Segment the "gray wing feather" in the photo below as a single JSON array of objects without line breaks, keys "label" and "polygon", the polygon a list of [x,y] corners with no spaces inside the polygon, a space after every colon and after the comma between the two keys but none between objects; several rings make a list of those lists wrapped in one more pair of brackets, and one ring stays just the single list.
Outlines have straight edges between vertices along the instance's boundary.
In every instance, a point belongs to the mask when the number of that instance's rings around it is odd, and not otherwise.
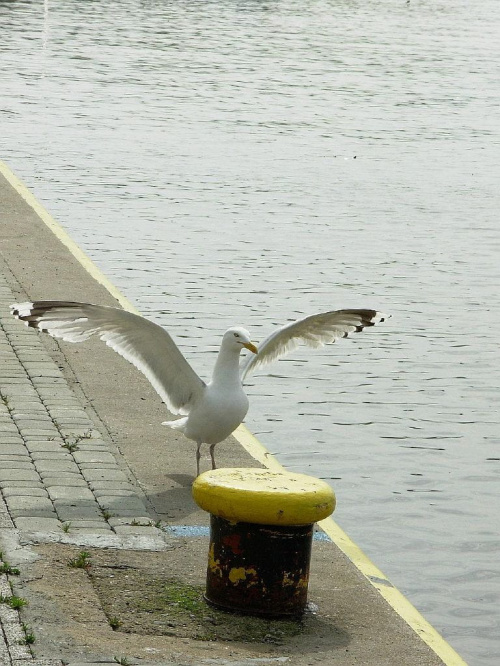
[{"label": "gray wing feather", "polygon": [[205,385],[186,360],[169,334],[160,326],[142,317],[127,311],[111,307],[65,301],[39,301],[11,305],[12,313],[29,326],[48,333],[52,336],[70,342],[82,342],[95,334],[109,346],[131,363],[146,376],[173,414],[186,414],[204,391]]},{"label": "gray wing feather", "polygon": [[388,316],[374,310],[360,309],[346,309],[315,314],[288,324],[276,330],[259,345],[259,353],[246,358],[241,367],[240,375],[243,382],[247,375],[268,364],[284,356],[295,349],[301,344],[313,348],[318,348],[347,336],[351,333],[361,331],[364,327],[373,325],[384,320]]}]

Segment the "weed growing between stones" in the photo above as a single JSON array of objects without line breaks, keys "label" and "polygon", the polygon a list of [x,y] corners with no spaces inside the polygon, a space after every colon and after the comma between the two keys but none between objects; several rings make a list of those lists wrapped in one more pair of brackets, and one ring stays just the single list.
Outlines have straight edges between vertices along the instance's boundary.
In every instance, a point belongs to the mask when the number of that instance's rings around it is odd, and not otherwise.
[{"label": "weed growing between stones", "polygon": [[115,616],[108,618],[108,622],[109,622],[111,628],[115,631],[119,629],[122,625],[123,623]]},{"label": "weed growing between stones", "polygon": [[88,571],[91,566],[91,554],[87,551],[81,551],[78,556],[69,560],[68,566],[72,568],[77,568],[84,569]]},{"label": "weed growing between stones", "polygon": [[14,609],[19,609],[27,605],[29,603],[24,598],[13,595],[8,596],[0,595],[0,603],[4,603]]},{"label": "weed growing between stones", "polygon": [[131,662],[126,658],[124,657],[119,658],[121,657],[114,656],[114,661],[122,666],[131,666]]},{"label": "weed growing between stones", "polygon": [[17,575],[16,576],[20,574],[20,570],[17,568],[10,566],[7,562],[3,561],[3,557],[1,551],[0,553],[0,562],[1,560],[0,569],[0,574],[15,575]]},{"label": "weed growing between stones", "polygon": [[23,644],[27,645],[31,645],[36,642],[35,641],[35,636],[33,632],[27,625],[23,623],[22,628],[25,634],[25,639],[20,643]]}]

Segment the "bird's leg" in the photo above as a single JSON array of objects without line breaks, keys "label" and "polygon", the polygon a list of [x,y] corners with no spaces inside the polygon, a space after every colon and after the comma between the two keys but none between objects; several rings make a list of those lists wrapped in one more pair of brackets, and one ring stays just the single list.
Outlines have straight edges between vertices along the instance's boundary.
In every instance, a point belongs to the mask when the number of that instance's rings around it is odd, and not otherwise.
[{"label": "bird's leg", "polygon": [[197,472],[197,476],[199,476],[200,472],[200,460],[201,454],[200,450],[201,448],[202,442],[197,442],[196,458]]},{"label": "bird's leg", "polygon": [[216,469],[216,465],[214,456],[214,452],[215,444],[212,444],[209,448],[211,460],[212,462],[212,469]]}]

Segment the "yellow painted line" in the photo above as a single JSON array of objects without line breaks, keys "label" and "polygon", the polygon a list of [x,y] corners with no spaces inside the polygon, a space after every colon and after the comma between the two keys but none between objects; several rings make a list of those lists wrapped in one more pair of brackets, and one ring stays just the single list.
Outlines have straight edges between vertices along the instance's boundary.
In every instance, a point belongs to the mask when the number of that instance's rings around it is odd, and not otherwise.
[{"label": "yellow painted line", "polygon": [[332,540],[344,553],[377,590],[387,602],[432,650],[438,655],[447,666],[468,666],[464,660],[445,640],[398,589],[392,585],[385,575],[379,570],[363,552],[331,518],[327,518],[319,524]]},{"label": "yellow painted line", "polygon": [[[442,660],[446,666],[467,666],[466,662],[457,653],[419,612],[371,561],[363,552],[330,517],[318,523],[322,529],[376,589],[387,602],[417,634]],[[71,238],[61,226],[41,205],[34,196],[4,162],[0,161],[0,172],[47,226],[95,280],[104,286],[108,291],[120,304],[126,310],[140,314],[128,300],[96,266]],[[250,455],[269,469],[277,471],[286,471],[279,462],[245,426],[241,424],[233,434],[237,440]]]}]

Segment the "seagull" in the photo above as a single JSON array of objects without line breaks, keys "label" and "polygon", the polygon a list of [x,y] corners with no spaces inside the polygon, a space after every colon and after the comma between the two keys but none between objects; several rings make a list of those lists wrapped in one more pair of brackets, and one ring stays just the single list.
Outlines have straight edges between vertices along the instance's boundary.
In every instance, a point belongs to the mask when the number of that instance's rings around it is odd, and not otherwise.
[{"label": "seagull", "polygon": [[[197,445],[196,454],[197,476],[200,472],[200,452],[202,444],[208,444],[213,469],[216,468],[214,449],[217,444],[228,437],[242,422],[248,410],[249,402],[243,388],[243,382],[249,374],[289,353],[301,344],[314,348],[318,348],[383,321],[387,317],[383,313],[368,309],[346,309],[319,313],[294,321],[277,329],[262,341],[259,350],[251,340],[249,332],[241,327],[231,327],[224,333],[211,380],[208,384],[201,379],[187,361],[168,332],[163,327],[129,311],[113,307],[68,301],[37,301],[12,304],[11,313],[28,326],[71,343],[82,342],[95,335],[131,363],[146,376],[171,413],[181,417],[162,424],[181,432]],[[240,365],[240,354],[244,348],[251,352]]]}]

